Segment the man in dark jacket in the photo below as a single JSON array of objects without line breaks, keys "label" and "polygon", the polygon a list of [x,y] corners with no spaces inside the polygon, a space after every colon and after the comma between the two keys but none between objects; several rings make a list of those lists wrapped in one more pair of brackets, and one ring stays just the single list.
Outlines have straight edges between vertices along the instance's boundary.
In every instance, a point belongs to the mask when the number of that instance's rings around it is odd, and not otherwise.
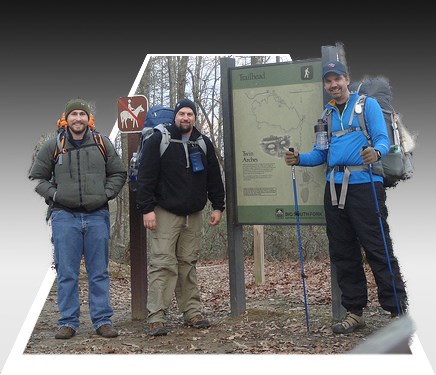
[{"label": "man in dark jacket", "polygon": [[[148,312],[149,334],[155,336],[166,335],[168,331],[164,324],[166,315],[175,294],[179,310],[183,313],[185,325],[196,328],[208,328],[211,323],[201,314],[200,293],[197,283],[196,264],[199,257],[202,225],[202,212],[209,198],[212,206],[209,222],[210,226],[219,224],[224,207],[225,192],[218,160],[211,140],[194,127],[197,115],[196,106],[190,99],[182,99],[176,104],[174,124],[169,127],[172,140],[164,153],[160,157],[160,145],[163,133],[156,131],[146,142],[139,162],[137,200],[137,207],[143,215],[144,227],[151,231],[151,244],[148,300],[147,304]],[[202,135],[207,147],[206,153],[199,147],[197,140]]]},{"label": "man in dark jacket", "polygon": [[[64,116],[60,121],[64,122],[66,138],[64,146],[58,145],[57,136],[45,142],[36,157],[29,174],[30,180],[38,180],[35,191],[44,198],[49,206],[49,217],[51,221],[55,268],[57,272],[57,292],[58,306],[61,316],[59,320],[59,329],[55,336],[56,339],[68,339],[74,336],[80,324],[80,306],[78,284],[82,256],[84,257],[89,283],[89,305],[92,324],[98,334],[108,338],[118,336],[118,332],[113,328],[111,319],[113,312],[110,302],[109,289],[110,283],[108,270],[110,227],[110,219],[108,201],[115,198],[121,190],[127,178],[126,169],[110,140],[106,137],[102,137],[105,155],[101,152],[89,128],[94,126],[89,104],[81,99],[72,99],[66,105]],[[54,158],[56,148],[61,146],[63,151],[58,160]]]}]

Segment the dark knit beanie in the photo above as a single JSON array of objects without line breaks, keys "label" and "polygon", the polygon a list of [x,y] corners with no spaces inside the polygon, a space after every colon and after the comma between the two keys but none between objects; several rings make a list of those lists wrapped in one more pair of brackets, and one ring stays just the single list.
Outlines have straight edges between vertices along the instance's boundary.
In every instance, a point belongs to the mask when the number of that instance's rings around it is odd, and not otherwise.
[{"label": "dark knit beanie", "polygon": [[188,107],[191,108],[195,116],[196,117],[197,117],[197,113],[196,106],[194,102],[188,99],[183,99],[178,102],[177,103],[174,110],[174,115],[176,115],[179,110],[184,107]]},{"label": "dark knit beanie", "polygon": [[75,99],[71,99],[71,100],[67,102],[64,113],[65,113],[65,118],[67,118],[70,113],[74,110],[82,110],[87,113],[89,119],[90,117],[90,106],[85,100],[78,98]]}]

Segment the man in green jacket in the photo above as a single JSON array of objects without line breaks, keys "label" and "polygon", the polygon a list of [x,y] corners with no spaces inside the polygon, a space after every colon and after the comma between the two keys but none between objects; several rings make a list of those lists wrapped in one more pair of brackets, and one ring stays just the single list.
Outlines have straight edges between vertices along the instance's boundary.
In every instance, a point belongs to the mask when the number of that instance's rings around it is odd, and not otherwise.
[{"label": "man in green jacket", "polygon": [[[110,228],[110,219],[108,201],[115,198],[121,190],[127,178],[127,172],[118,154],[110,140],[106,136],[101,137],[101,148],[93,136],[94,125],[89,103],[79,98],[70,100],[66,105],[63,116],[58,124],[65,133],[64,145],[55,137],[45,142],[37,154],[29,174],[29,179],[38,181],[35,191],[44,198],[49,207],[49,217],[51,221],[55,268],[57,273],[57,302],[60,313],[59,326],[55,339],[69,339],[74,336],[80,324],[79,277],[82,256],[84,257],[89,284],[89,307],[92,324],[98,335],[108,338],[118,336],[118,332],[113,328],[111,319],[113,312],[110,302],[109,290],[110,284],[108,268]],[[56,149],[60,149],[60,155],[56,158]]]}]

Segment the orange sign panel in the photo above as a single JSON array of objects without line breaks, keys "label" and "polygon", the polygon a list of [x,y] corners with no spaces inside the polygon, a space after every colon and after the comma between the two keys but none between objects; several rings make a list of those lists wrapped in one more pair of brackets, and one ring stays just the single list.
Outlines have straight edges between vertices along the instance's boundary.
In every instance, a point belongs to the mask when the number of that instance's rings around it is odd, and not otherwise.
[{"label": "orange sign panel", "polygon": [[143,126],[148,109],[148,102],[147,98],[143,95],[136,95],[138,96],[126,97],[122,97],[118,99],[117,108],[118,106],[118,129],[122,132],[140,132]]}]

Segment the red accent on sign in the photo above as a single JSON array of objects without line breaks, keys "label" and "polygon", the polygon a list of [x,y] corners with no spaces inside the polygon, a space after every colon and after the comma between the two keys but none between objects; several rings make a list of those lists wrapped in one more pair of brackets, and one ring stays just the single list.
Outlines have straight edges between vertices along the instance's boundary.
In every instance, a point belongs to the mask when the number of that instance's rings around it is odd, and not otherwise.
[{"label": "red accent on sign", "polygon": [[144,123],[146,114],[148,110],[148,103],[146,97],[142,95],[137,95],[137,96],[118,98],[118,129],[122,132],[140,132]]}]

